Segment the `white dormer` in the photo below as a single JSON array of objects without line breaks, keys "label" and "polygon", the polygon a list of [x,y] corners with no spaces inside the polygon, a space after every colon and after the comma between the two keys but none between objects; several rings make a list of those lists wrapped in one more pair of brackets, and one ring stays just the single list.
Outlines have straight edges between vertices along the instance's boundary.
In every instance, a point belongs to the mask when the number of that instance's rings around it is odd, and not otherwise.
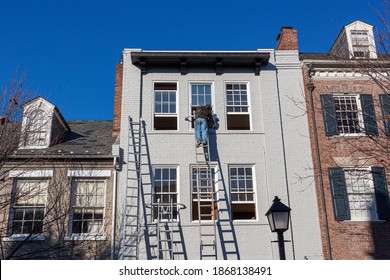
[{"label": "white dormer", "polygon": [[41,97],[38,97],[23,105],[23,115],[21,136],[21,140],[19,144],[19,149],[41,149],[49,147],[52,144],[60,140],[65,133],[70,130],[58,109],[51,103]]},{"label": "white dormer", "polygon": [[336,57],[347,59],[353,59],[351,58],[362,59],[377,59],[377,54],[376,50],[375,39],[373,31],[373,26],[358,20],[347,25],[342,29],[337,38],[330,51],[330,54]]}]

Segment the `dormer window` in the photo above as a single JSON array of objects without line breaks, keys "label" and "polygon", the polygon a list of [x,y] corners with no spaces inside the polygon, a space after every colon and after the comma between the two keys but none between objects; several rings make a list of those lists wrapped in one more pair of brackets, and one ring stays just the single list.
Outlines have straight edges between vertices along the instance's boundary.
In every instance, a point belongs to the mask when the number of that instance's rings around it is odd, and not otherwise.
[{"label": "dormer window", "polygon": [[367,31],[351,31],[352,44],[353,52],[354,57],[359,58],[369,58],[369,48],[370,44],[369,40],[368,33]]},{"label": "dormer window", "polygon": [[40,96],[23,105],[23,118],[21,132],[21,137],[19,145],[19,149],[45,149],[60,142],[63,137],[70,131],[70,129],[60,112],[55,106]]},{"label": "dormer window", "polygon": [[45,114],[44,110],[36,109],[28,114],[26,117],[25,132],[26,133],[25,138],[25,146],[36,146],[40,147],[47,146],[47,128]]},{"label": "dormer window", "polygon": [[365,23],[361,21],[355,21],[345,26],[344,26],[337,38],[331,49],[329,54],[337,59],[377,59],[377,54],[373,29],[372,25]]}]

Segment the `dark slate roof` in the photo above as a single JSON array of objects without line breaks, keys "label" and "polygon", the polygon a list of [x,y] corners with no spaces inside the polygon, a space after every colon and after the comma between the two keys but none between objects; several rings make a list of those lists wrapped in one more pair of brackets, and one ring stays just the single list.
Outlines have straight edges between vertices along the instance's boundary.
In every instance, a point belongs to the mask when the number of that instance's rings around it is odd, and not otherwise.
[{"label": "dark slate roof", "polygon": [[[335,60],[335,57],[325,53],[300,53],[299,56],[300,60]],[[390,55],[388,54],[378,54],[378,60],[388,60],[390,59]]]},{"label": "dark slate roof", "polygon": [[333,60],[335,59],[328,54],[322,53],[300,53],[299,56],[300,60],[306,60],[304,59],[313,60]]},{"label": "dark slate roof", "polygon": [[37,155],[50,157],[65,156],[88,157],[112,157],[112,145],[117,137],[112,137],[113,121],[67,121],[68,124],[71,130],[59,143],[44,149],[18,149],[15,153],[16,156]]}]

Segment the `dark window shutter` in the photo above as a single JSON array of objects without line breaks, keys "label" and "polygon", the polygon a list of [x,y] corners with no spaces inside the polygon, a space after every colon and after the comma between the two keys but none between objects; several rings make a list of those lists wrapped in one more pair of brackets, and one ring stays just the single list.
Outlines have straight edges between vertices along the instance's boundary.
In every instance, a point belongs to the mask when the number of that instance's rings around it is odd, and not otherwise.
[{"label": "dark window shutter", "polygon": [[360,97],[361,104],[362,108],[364,124],[364,128],[366,135],[378,135],[378,129],[376,120],[374,104],[372,95],[368,94],[361,94]]},{"label": "dark window shutter", "polygon": [[388,187],[386,182],[385,169],[382,167],[372,167],[372,172],[374,184],[375,193],[377,205],[377,211],[379,219],[384,220],[390,220],[390,205],[389,200]]},{"label": "dark window shutter", "polygon": [[389,136],[390,136],[390,95],[386,94],[381,94],[380,96],[379,94],[380,103],[382,110],[382,114],[384,125],[384,130],[386,135]]},{"label": "dark window shutter", "polygon": [[320,97],[321,104],[325,130],[325,135],[328,136],[338,135],[337,121],[336,119],[335,106],[333,96],[332,94],[321,94]]},{"label": "dark window shutter", "polygon": [[338,221],[347,220],[351,219],[350,215],[350,211],[348,197],[346,187],[345,177],[344,172],[342,168],[328,168],[329,175],[330,187],[331,189],[333,206],[335,218]]}]

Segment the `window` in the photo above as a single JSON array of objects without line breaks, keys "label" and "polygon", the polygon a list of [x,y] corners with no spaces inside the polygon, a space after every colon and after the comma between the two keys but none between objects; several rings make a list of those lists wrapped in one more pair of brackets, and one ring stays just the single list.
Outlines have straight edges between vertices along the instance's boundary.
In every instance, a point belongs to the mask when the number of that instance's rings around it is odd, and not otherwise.
[{"label": "window", "polygon": [[37,109],[29,113],[26,118],[25,129],[25,146],[42,147],[47,146],[47,138],[46,140],[47,133],[47,129],[45,115],[45,111]]},{"label": "window", "polygon": [[348,201],[350,206],[351,218],[352,220],[365,219],[377,219],[377,215],[375,209],[375,201],[373,183],[372,179],[372,175],[367,170],[351,169],[344,170],[345,174],[346,184],[348,197]]},{"label": "window", "polygon": [[380,167],[371,167],[367,168],[329,168],[329,177],[333,203],[335,218],[337,220],[367,221],[374,220],[390,220],[390,207],[389,203],[388,190],[384,168]]},{"label": "window", "polygon": [[[158,214],[160,214],[160,219],[165,220],[177,219],[177,200],[178,196],[177,187],[177,167],[155,167],[154,170],[154,190],[153,201],[154,205],[153,210],[153,215],[154,219],[158,219]],[[173,209],[170,208],[173,204]]]},{"label": "window", "polygon": [[154,86],[154,130],[177,130],[178,126],[177,125],[177,83],[155,83]]},{"label": "window", "polygon": [[337,124],[338,130],[340,134],[361,133],[363,125],[361,111],[357,96],[344,95],[342,96],[334,96]]},{"label": "window", "polygon": [[227,122],[227,129],[232,130],[250,130],[250,122],[249,109],[248,94],[247,83],[226,83],[226,100]]},{"label": "window", "polygon": [[372,95],[368,94],[345,94],[341,95],[323,94],[320,97],[321,101],[325,132],[326,136],[341,135],[378,135],[378,129],[376,121],[375,110]]},{"label": "window", "polygon": [[[191,84],[191,113],[189,114],[193,115],[198,105],[204,105],[208,104],[213,105],[212,88],[212,84],[206,83],[193,83],[195,84]],[[192,128],[194,127],[194,123],[192,120]]]},{"label": "window", "polygon": [[352,42],[353,54],[356,58],[368,58],[369,56],[369,44],[370,44],[367,31],[351,31]]},{"label": "window", "polygon": [[12,235],[21,234],[42,234],[43,230],[43,221],[45,214],[45,210],[47,191],[47,187],[48,181],[43,179],[16,179],[16,186],[14,194],[15,200],[12,213]]},{"label": "window", "polygon": [[194,221],[199,220],[199,209],[200,211],[202,220],[212,220],[214,214],[214,219],[218,218],[217,217],[216,206],[215,198],[214,203],[212,202],[215,188],[215,170],[213,167],[211,170],[211,175],[208,168],[206,166],[202,167],[192,167],[192,220]]},{"label": "window", "polygon": [[239,220],[256,219],[255,208],[254,188],[253,183],[253,170],[252,166],[233,166],[229,168],[229,180],[230,186],[231,206],[232,216],[234,220]]},{"label": "window", "polygon": [[105,204],[105,195],[106,181],[103,179],[89,179],[73,178],[73,194],[71,220],[71,231],[73,235],[103,235],[104,210]]}]

